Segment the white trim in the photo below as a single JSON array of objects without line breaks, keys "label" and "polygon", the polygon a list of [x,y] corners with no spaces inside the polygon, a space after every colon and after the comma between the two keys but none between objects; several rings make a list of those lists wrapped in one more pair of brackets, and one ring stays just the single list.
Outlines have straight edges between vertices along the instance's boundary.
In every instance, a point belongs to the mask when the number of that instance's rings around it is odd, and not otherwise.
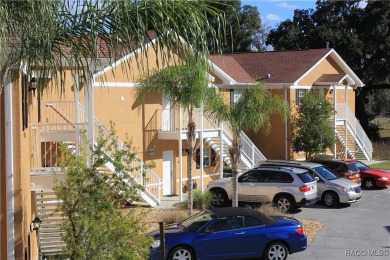
[{"label": "white trim", "polygon": [[299,78],[294,82],[295,87],[296,86],[298,82],[308,75],[311,71],[324,60],[325,60],[327,56],[331,53],[333,49],[330,49],[328,53],[326,54],[316,63],[307,71]]},{"label": "white trim", "polygon": [[356,86],[358,87],[362,87],[365,85],[364,84],[357,76],[352,70],[337,53],[334,49],[330,49],[330,51],[326,54],[314,65],[305,73],[293,83],[296,86],[300,80],[301,80],[309,74],[318,65],[329,56],[333,56],[332,57],[335,61],[348,75],[353,75],[348,77],[354,82],[357,82]]},{"label": "white trim", "polygon": [[6,173],[5,175],[6,179],[6,194],[5,194],[7,221],[7,259],[15,259],[15,228],[14,217],[15,213],[14,202],[14,185],[13,180],[14,172],[13,161],[14,163],[13,150],[13,123],[12,112],[13,114],[12,105],[12,84],[9,77],[6,79],[6,83],[4,87],[5,113],[5,151]]},{"label": "white trim", "polygon": [[136,50],[130,53],[118,60],[112,64],[106,67],[102,70],[98,72],[93,75],[94,78],[98,77],[113,69],[127,60],[139,53],[143,50],[148,48],[150,46],[154,45],[158,39],[157,37],[150,42],[144,46],[140,47]]},{"label": "white trim", "polygon": [[94,82],[93,85],[93,87],[109,87],[126,88],[132,88],[142,86],[142,84],[141,83],[127,82]]},{"label": "white trim", "polygon": [[224,84],[236,84],[237,82],[219,67],[212,62],[213,61],[208,60],[208,62],[211,68],[214,72],[214,74],[218,76],[223,80]]}]

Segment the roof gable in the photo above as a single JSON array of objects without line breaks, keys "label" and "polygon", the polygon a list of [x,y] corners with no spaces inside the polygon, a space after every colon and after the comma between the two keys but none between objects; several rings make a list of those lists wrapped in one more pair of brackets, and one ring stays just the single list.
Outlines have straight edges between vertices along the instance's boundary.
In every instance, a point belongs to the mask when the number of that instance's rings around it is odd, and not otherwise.
[{"label": "roof gable", "polygon": [[[239,84],[255,83],[256,79],[261,79],[268,84],[295,84],[314,68],[323,60],[329,56],[344,70],[359,87],[364,85],[356,75],[333,49],[311,49],[309,50],[287,51],[276,51],[256,53],[224,54],[223,56],[215,55],[211,55],[209,59],[214,65],[224,71],[232,79]],[[266,74],[270,74],[271,78],[264,78]]]}]

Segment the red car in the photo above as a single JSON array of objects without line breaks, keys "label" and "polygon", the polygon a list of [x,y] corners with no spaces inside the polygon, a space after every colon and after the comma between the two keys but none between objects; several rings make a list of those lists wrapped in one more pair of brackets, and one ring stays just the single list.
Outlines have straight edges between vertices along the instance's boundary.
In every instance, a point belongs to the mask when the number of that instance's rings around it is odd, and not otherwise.
[{"label": "red car", "polygon": [[390,174],[388,171],[377,169],[373,169],[368,166],[365,164],[359,161],[355,161],[354,164],[355,162],[356,167],[360,169],[360,173],[362,182],[362,186],[368,189],[372,189],[376,187],[379,187],[384,188],[388,186],[390,186]]}]

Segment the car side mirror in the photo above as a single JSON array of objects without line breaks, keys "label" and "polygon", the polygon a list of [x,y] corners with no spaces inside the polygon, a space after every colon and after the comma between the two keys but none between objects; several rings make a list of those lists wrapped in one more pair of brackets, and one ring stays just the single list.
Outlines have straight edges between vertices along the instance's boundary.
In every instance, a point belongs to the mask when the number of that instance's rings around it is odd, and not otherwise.
[{"label": "car side mirror", "polygon": [[318,183],[320,179],[319,178],[319,177],[315,176],[314,178]]}]

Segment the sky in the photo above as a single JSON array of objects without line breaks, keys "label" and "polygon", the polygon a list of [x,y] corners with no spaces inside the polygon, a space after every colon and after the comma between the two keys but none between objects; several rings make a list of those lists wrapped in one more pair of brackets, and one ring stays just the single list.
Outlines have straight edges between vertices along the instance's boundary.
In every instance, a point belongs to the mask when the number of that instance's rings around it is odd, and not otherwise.
[{"label": "sky", "polygon": [[276,28],[279,23],[288,19],[292,20],[294,13],[294,9],[307,9],[311,8],[315,10],[316,8],[316,0],[303,0],[299,1],[295,0],[241,0],[242,5],[248,5],[257,6],[262,22],[267,24],[271,26],[271,28]]}]

